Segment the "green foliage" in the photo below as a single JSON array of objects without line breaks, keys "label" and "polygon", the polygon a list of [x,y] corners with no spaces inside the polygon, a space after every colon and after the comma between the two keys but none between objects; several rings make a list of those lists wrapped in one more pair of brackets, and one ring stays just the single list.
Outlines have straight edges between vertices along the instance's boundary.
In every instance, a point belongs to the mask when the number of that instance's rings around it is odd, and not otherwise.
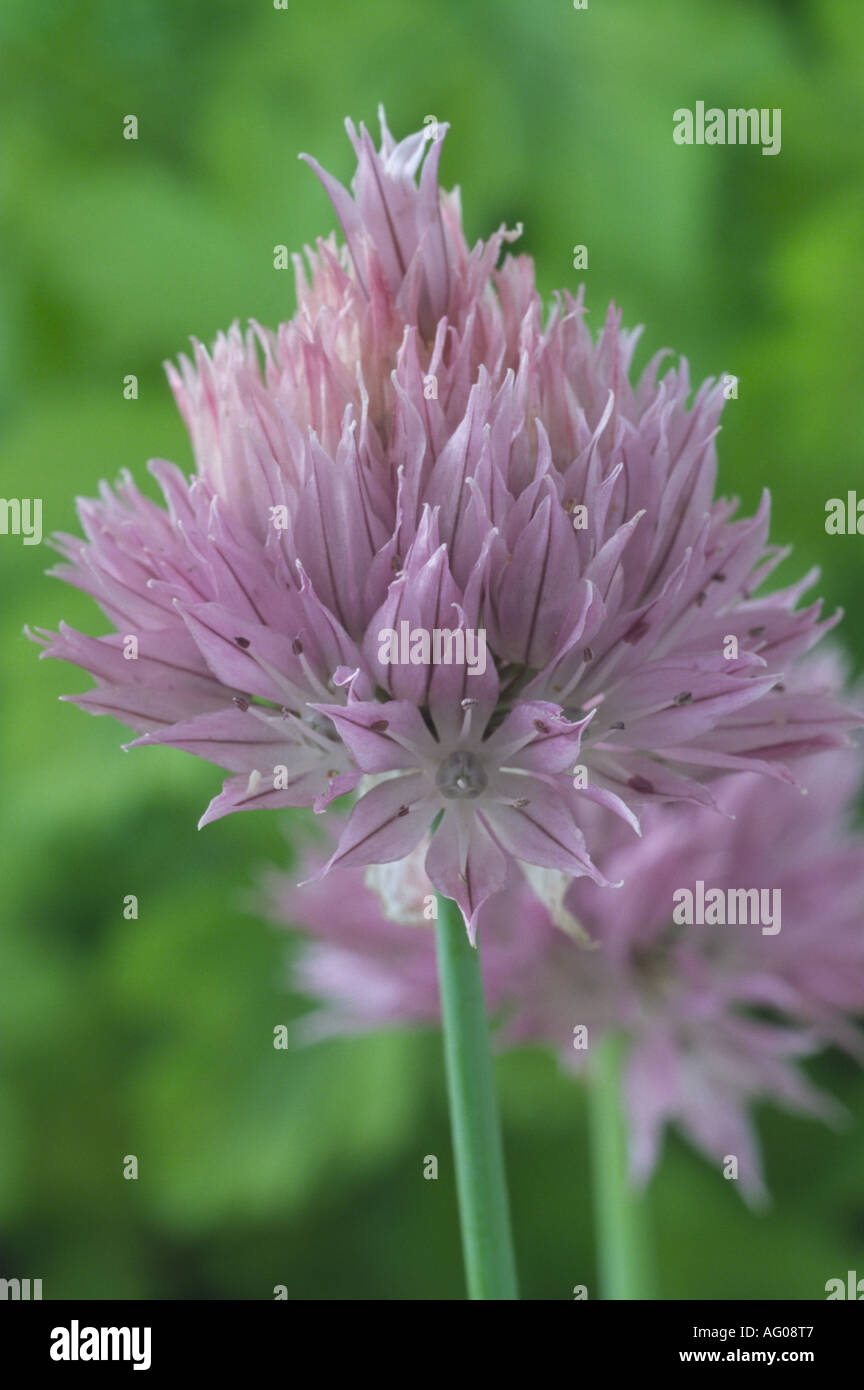
[{"label": "green foliage", "polygon": [[[274,323],[292,312],[292,277],[273,271],[272,246],[298,247],[334,224],[328,202],[296,153],[308,149],[343,178],[352,165],[342,117],[373,121],[379,99],[399,134],[431,115],[451,121],[442,178],[461,185],[469,236],[522,220],[543,288],[574,287],[573,243],[589,245],[588,300],[595,325],[614,294],[628,321],[647,324],[639,360],[666,344],[689,356],[695,378],[730,370],[741,378],[720,442],[722,485],[752,507],[763,484],[775,492],[775,537],[796,547],[783,575],[820,561],[828,600],[849,610],[843,631],[857,668],[864,653],[858,538],[825,537],[824,501],[861,483],[864,347],[860,326],[861,201],[864,12],[839,0],[692,5],[685,0],[619,0],[577,12],[564,0],[396,0],[292,6],[205,0],[39,6],[11,0],[3,8],[5,332],[0,345],[3,494],[43,497],[46,529],[74,529],[73,498],[129,466],[144,486],[147,457],[191,458],[159,364],[238,317]],[[4,632],[0,655],[6,734],[2,827],[4,913],[3,1271],[44,1278],[46,1297],[269,1297],[279,1283],[295,1298],[448,1298],[462,1293],[439,1039],[433,1034],[389,1036],[286,1052],[272,1048],[273,1029],[306,1007],[286,989],[288,938],[248,908],[258,870],[269,862],[288,864],[301,817],[236,816],[197,833],[196,818],[220,782],[217,770],[159,749],[121,754],[122,731],[106,719],[91,720],[56,696],[88,684],[78,673],[38,661],[21,625],[101,627],[89,600],[42,577],[48,551],[0,538]],[[720,1177],[673,1139],[652,1195],[665,1297],[820,1298],[827,1278],[864,1265],[862,1075],[836,1055],[818,1063],[820,1077],[858,1117],[843,1136],[769,1110],[760,1117],[774,1207],[754,1216]],[[574,1284],[594,1282],[583,1096],[547,1056],[525,1052],[498,1063],[524,1296],[567,1299]],[[773,159],[747,148],[677,148],[671,141],[672,110],[697,101],[783,108],[783,153]],[[140,1158],[139,1181],[121,1180],[124,1154]],[[439,1155],[439,1182],[422,1180],[425,1154]],[[121,139],[125,114],[139,116],[139,141]],[[137,373],[141,399],[123,400],[122,378]],[[139,920],[123,920],[123,897],[139,895]]]}]

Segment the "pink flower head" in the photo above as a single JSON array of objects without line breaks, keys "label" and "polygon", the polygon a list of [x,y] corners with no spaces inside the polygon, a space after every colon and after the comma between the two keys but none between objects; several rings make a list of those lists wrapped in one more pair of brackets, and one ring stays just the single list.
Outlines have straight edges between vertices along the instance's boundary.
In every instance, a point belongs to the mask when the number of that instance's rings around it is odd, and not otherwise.
[{"label": "pink flower head", "polygon": [[[625,885],[612,894],[583,877],[573,882],[565,900],[596,942],[587,950],[557,930],[547,912],[519,881],[478,915],[487,1003],[498,1015],[500,1045],[550,1045],[577,1074],[590,1062],[592,1044],[609,1032],[626,1039],[625,1085],[632,1177],[644,1183],[658,1162],[664,1127],[674,1123],[719,1170],[729,1156],[737,1158],[742,1191],[752,1199],[764,1194],[758,1144],[748,1110],[762,1098],[832,1121],[839,1114],[835,1103],[808,1084],[798,1060],[829,1044],[839,1044],[864,1061],[864,1042],[853,1020],[864,1008],[864,936],[861,931],[864,843],[849,831],[849,808],[861,781],[861,757],[834,752],[805,762],[809,794],[751,775],[724,779],[716,792],[726,815],[718,818],[707,809],[657,808],[647,814],[641,841],[619,831],[604,868]],[[399,897],[411,897],[417,925],[401,928],[384,920],[382,906],[394,885],[364,884],[359,870],[343,870],[301,892],[283,875],[269,884],[270,911],[279,920],[299,925],[306,938],[297,960],[296,983],[324,1006],[307,1017],[311,1035],[437,1022],[439,1016],[434,935],[418,910],[431,889],[414,854]],[[676,894],[701,882],[710,890],[763,890],[780,909],[780,931],[756,924],[675,925]],[[585,1028],[587,1048],[573,1040]]]},{"label": "pink flower head", "polygon": [[[382,148],[348,125],[358,161],[352,195],[319,169],[348,243],[320,239],[297,269],[298,312],[274,332],[236,327],[168,373],[194,446],[196,473],[190,481],[164,461],[151,464],[168,509],[145,500],[128,477],[78,508],[87,539],[59,536],[60,576],[95,596],[114,631],[95,638],[68,629],[40,634],[46,652],[89,669],[98,687],[75,700],[95,713],[111,713],[142,734],[136,744],[174,744],[231,772],[201,823],[238,809],[311,805],[321,812],[335,796],[359,787],[362,793],[331,863],[391,861],[409,852],[434,823],[427,867],[435,887],[458,900],[472,931],[481,904],[501,888],[510,858],[542,870],[601,879],[582,834],[596,803],[615,811],[635,829],[644,806],[673,800],[713,806],[712,781],[723,772],[754,770],[789,779],[788,760],[842,743],[858,717],[825,688],[788,685],[785,674],[835,621],[797,603],[814,579],[763,595],[759,588],[781,556],[767,547],[768,499],[751,519],[735,520],[736,503],[714,499],[720,387],[707,381],[691,400],[686,362],[661,374],[662,352],[630,383],[637,333],[625,333],[613,307],[596,340],[586,326],[582,298],[563,293],[545,319],[528,258],[502,255],[505,229],[470,250],[462,233],[458,199],[437,188],[442,130],[395,143],[382,120]],[[384,661],[379,636],[406,623],[410,632],[484,638],[484,670],[458,652],[448,664],[420,646],[417,660]]]}]

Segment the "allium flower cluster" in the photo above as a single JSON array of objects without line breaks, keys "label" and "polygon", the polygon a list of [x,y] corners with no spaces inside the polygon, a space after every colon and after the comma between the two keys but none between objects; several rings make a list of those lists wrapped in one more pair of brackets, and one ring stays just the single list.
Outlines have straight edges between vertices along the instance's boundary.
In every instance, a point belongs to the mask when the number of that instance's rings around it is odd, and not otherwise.
[{"label": "allium flower cluster", "polygon": [[[584,835],[598,803],[635,828],[646,806],[675,802],[710,807],[717,775],[753,770],[787,779],[788,760],[842,742],[853,716],[826,689],[787,687],[784,674],[832,623],[798,602],[812,581],[760,595],[780,552],[768,548],[768,499],[752,518],[736,519],[736,502],[714,499],[721,386],[708,381],[692,396],[687,364],[665,368],[661,352],[632,380],[637,333],[624,331],[614,306],[592,336],[582,299],[563,292],[544,316],[529,258],[501,253],[516,234],[502,228],[471,250],[463,235],[458,195],[437,186],[443,127],[395,142],[381,116],[381,147],[347,123],[358,163],[350,193],[310,160],[333,202],[346,244],[329,237],[296,259],[298,311],[275,330],[236,327],[168,373],[193,444],[196,470],[191,480],[164,460],[150,463],[166,507],[144,498],[129,476],[78,508],[86,538],[59,536],[60,576],[95,597],[114,630],[95,638],[71,629],[40,633],[45,652],[87,668],[98,684],[75,702],[138,730],[137,744],[167,744],[197,754],[231,773],[201,823],[241,810],[311,805],[319,812],[346,791],[360,794],[330,862],[347,866],[400,860],[430,834],[425,868],[436,889],[457,900],[473,933],[481,905],[504,886],[515,859],[547,895],[549,873],[607,882]],[[491,657],[482,676],[462,662],[384,662],[378,634],[407,622],[411,630],[483,630]]]},{"label": "allium flower cluster", "polygon": [[[750,1104],[764,1099],[832,1121],[840,1108],[806,1080],[799,1060],[832,1043],[864,1061],[864,1040],[853,1019],[864,1011],[864,935],[860,926],[864,891],[864,840],[850,831],[850,808],[861,781],[861,757],[835,752],[807,760],[802,769],[811,793],[753,775],[722,779],[716,790],[723,816],[704,808],[661,807],[647,812],[643,840],[615,830],[603,868],[625,885],[613,894],[584,877],[571,883],[565,902],[595,941],[594,950],[568,939],[522,881],[479,912],[486,1001],[497,1019],[500,1045],[538,1044],[555,1049],[565,1067],[582,1073],[598,1040],[611,1032],[625,1039],[624,1079],[632,1177],[644,1183],[658,1162],[665,1126],[673,1123],[718,1167],[735,1155],[742,1192],[755,1199],[765,1191]],[[296,985],[320,1003],[301,1023],[308,1038],[401,1025],[438,1024],[439,1012],[434,933],[425,908],[430,889],[416,853],[401,876],[368,870],[337,870],[331,879],[297,891],[294,878],[273,874],[266,887],[269,910],[277,921],[297,924],[306,933],[293,967]],[[675,925],[675,895],[701,881],[712,891],[765,890],[782,895],[782,929],[766,934],[757,923]]]}]

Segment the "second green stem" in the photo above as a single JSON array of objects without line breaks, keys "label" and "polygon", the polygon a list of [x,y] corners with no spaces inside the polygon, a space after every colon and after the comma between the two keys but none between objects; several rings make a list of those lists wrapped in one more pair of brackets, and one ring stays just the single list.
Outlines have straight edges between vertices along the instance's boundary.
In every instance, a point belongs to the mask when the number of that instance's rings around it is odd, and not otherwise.
[{"label": "second green stem", "polygon": [[589,1082],[589,1119],[592,1155],[592,1181],[595,1217],[595,1234],[601,1298],[605,1300],[643,1300],[651,1298],[651,1262],[645,1198],[632,1185],[628,1178],[627,1139],[622,1081],[623,1044],[621,1039],[612,1036],[603,1039],[592,1048]]},{"label": "second green stem", "polygon": [[469,1299],[476,1300],[517,1300],[518,1296],[500,1126],[496,1102],[479,952],[469,943],[462,915],[456,903],[439,896],[436,930],[444,1046],[462,1239]]}]

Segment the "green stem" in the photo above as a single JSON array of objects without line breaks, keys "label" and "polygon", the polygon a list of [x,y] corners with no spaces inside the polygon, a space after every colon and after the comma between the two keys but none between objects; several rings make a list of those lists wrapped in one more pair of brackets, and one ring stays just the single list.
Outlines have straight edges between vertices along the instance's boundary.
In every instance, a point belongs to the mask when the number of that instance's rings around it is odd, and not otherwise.
[{"label": "green stem", "polygon": [[479,953],[469,944],[461,912],[455,903],[439,895],[436,934],[446,1070],[463,1248],[469,1299],[476,1300],[518,1300],[500,1125],[496,1103]]},{"label": "green stem", "polygon": [[627,1135],[623,1104],[622,1082],[623,1044],[618,1037],[607,1037],[593,1047],[589,1085],[589,1114],[592,1156],[595,1229],[601,1298],[605,1300],[644,1300],[651,1298],[650,1251],[645,1198],[629,1184],[627,1169]]}]

